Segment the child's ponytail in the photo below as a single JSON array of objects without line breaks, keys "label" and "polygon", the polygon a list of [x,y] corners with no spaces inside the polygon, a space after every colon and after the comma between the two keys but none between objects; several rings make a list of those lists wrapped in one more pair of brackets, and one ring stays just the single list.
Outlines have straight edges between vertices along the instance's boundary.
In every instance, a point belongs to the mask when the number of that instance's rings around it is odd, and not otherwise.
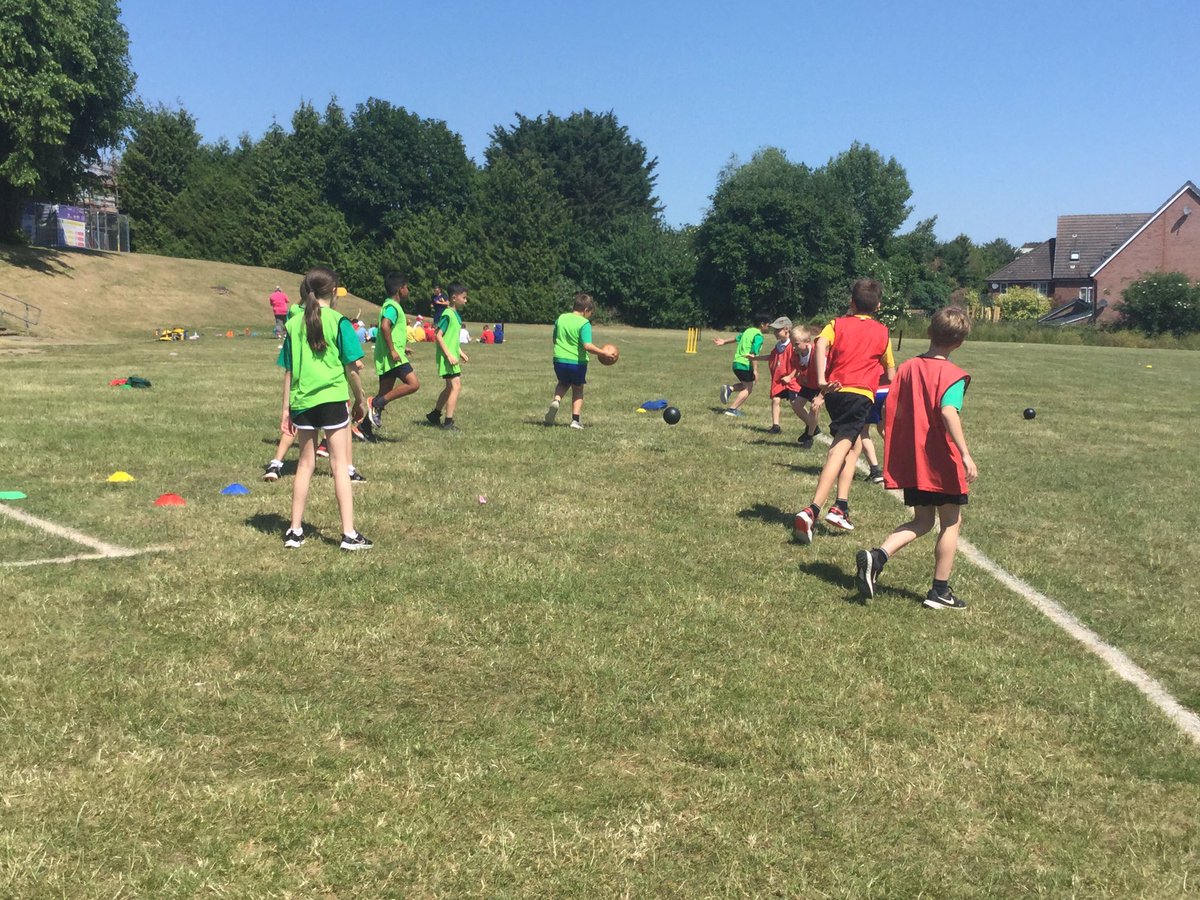
[{"label": "child's ponytail", "polygon": [[304,308],[304,320],[307,342],[313,353],[322,353],[327,347],[322,320],[320,299],[332,300],[337,284],[337,275],[331,270],[324,267],[311,268],[305,276],[299,289]]}]

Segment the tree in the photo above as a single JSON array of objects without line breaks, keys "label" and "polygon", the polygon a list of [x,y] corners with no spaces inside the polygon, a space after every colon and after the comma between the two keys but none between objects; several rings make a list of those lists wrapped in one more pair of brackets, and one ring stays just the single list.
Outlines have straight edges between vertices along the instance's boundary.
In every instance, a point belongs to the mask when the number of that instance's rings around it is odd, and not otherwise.
[{"label": "tree", "polygon": [[330,199],[343,211],[350,225],[365,234],[384,239],[404,218],[430,210],[451,214],[461,211],[467,204],[475,167],[467,155],[461,138],[440,121],[425,119],[380,99],[372,98],[355,109],[330,162]]},{"label": "tree", "polygon": [[134,112],[132,135],[121,158],[119,183],[121,208],[130,217],[131,239],[135,250],[147,252],[165,252],[174,240],[166,224],[168,210],[175,199],[188,185],[192,170],[201,157],[200,139],[194,118],[184,109],[172,110],[162,106],[150,108],[139,105]]},{"label": "tree", "polygon": [[877,253],[886,255],[888,242],[911,213],[913,207],[906,205],[912,194],[905,170],[893,157],[885,160],[881,154],[869,146],[855,142],[850,148],[829,161],[824,170],[836,187],[836,196],[852,208],[860,246],[874,248]]},{"label": "tree", "polygon": [[70,3],[39,0],[5,0],[4,13],[0,18],[0,230],[18,226],[23,202],[38,196],[55,200],[69,200],[86,178],[86,163],[98,159],[101,149],[115,146],[126,123],[128,102],[135,80],[129,64],[128,35],[120,22],[117,0],[76,0]]},{"label": "tree", "polygon": [[1050,311],[1051,305],[1051,299],[1032,288],[1024,287],[1010,287],[1006,292],[998,296],[996,303],[1000,307],[1002,319],[1018,321],[1029,321],[1036,320]]},{"label": "tree", "polygon": [[1124,302],[1119,308],[1122,315],[1121,324],[1152,336],[1167,333],[1179,336],[1200,331],[1200,285],[1192,285],[1185,274],[1177,272],[1161,272],[1151,274],[1127,287],[1122,294]]},{"label": "tree", "polygon": [[533,119],[518,114],[516,125],[509,128],[498,126],[493,130],[485,156],[489,168],[500,160],[529,154],[540,160],[551,175],[555,189],[565,201],[574,225],[585,234],[605,231],[615,223],[637,214],[657,214],[659,210],[654,190],[656,159],[648,159],[645,145],[631,137],[612,112],[597,114],[585,109],[563,119],[550,113]]}]

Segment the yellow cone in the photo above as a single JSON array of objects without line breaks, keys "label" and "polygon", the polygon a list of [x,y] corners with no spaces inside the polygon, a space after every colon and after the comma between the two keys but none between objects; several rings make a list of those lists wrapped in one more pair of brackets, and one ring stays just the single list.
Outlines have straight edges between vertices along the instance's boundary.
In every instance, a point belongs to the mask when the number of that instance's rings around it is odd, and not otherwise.
[{"label": "yellow cone", "polygon": [[124,471],[116,471],[107,478],[107,483],[119,483],[132,482],[136,480],[132,475]]}]

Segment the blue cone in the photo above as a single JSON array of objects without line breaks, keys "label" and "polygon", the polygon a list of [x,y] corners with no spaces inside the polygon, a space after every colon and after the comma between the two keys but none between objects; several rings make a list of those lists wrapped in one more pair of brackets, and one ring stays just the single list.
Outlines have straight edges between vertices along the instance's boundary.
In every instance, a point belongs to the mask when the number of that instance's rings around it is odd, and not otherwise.
[{"label": "blue cone", "polygon": [[221,495],[231,495],[235,496],[246,495],[250,493],[249,489],[244,485],[239,483],[232,483],[221,490]]}]

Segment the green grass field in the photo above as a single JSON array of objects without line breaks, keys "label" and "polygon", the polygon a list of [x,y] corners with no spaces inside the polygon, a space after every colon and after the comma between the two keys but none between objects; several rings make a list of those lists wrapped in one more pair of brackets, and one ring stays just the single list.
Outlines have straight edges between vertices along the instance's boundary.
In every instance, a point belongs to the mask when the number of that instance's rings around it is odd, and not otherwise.
[{"label": "green grass field", "polygon": [[[851,499],[858,531],[792,545],[790,516],[811,494],[824,449],[799,450],[794,419],[780,438],[766,434],[766,396],[753,396],[741,421],[715,414],[731,354],[703,339],[700,355],[684,356],[684,335],[607,327],[596,334],[622,346],[620,365],[592,368],[583,433],[540,424],[552,383],[547,328],[510,326],[505,345],[472,350],[454,436],[419,425],[437,390],[426,345],[414,352],[422,392],[389,407],[381,443],[355,446],[358,526],[377,543],[368,554],[341,554],[332,485],[321,462],[301,551],[281,549],[292,480],[258,481],[277,437],[279,377],[271,338],[53,346],[0,357],[4,389],[0,488],[30,495],[12,507],[127,548],[170,548],[132,558],[0,569],[0,895],[17,897],[334,896],[1178,897],[1196,892],[1200,854],[1200,749],[1132,688],[1013,593],[961,560],[953,584],[971,607],[962,613],[922,610],[933,548],[928,537],[889,564],[874,604],[861,606],[853,589],[853,550],[877,543],[905,514],[893,498],[860,480]],[[1200,389],[1195,357],[1184,352],[970,343],[955,358],[974,376],[963,419],[980,471],[963,534],[1007,570],[1051,595],[1161,681],[1190,709],[1200,709],[1198,570],[1200,504],[1187,413]],[[0,516],[0,564],[59,557],[83,548]],[[684,410],[676,428],[634,408],[660,396]],[[131,372],[154,381],[148,392],[107,386]],[[188,499],[184,509],[152,506],[168,490]],[[138,478],[124,487],[104,483],[119,468]],[[233,481],[251,487],[246,498],[219,495]],[[902,357],[924,349],[907,336]]]}]

